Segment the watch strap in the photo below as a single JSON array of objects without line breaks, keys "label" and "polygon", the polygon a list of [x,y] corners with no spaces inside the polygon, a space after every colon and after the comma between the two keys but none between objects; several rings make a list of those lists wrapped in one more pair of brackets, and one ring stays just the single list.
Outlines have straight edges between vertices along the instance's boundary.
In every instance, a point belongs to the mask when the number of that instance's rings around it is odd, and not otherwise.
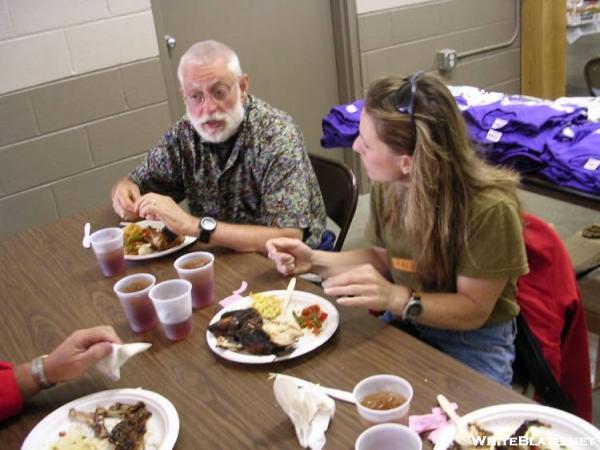
[{"label": "watch strap", "polygon": [[43,360],[49,355],[43,355],[33,359],[31,363],[31,372],[32,376],[40,388],[47,389],[53,387],[57,383],[50,383],[45,374],[44,369]]}]

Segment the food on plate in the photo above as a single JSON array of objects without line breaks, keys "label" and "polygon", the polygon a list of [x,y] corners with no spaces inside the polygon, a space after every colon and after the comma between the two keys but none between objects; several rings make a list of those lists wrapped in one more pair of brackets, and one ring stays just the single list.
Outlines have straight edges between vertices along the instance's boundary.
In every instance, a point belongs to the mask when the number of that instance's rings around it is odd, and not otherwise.
[{"label": "food on plate", "polygon": [[165,227],[161,229],[150,226],[142,227],[137,224],[128,224],[123,231],[123,235],[125,251],[126,255],[143,255],[165,250],[179,245],[184,242],[184,237],[177,236]]},{"label": "food on plate", "polygon": [[292,321],[284,320],[265,320],[263,323],[263,329],[269,336],[272,342],[282,347],[287,347],[293,345],[304,334],[298,325]]},{"label": "food on plate", "polygon": [[[152,414],[146,408],[144,402],[138,402],[134,404],[127,404],[118,402],[106,408],[99,406],[92,412],[81,411],[73,408],[69,411],[69,417],[73,420],[81,422],[89,426],[94,432],[95,438],[108,441],[113,446],[114,450],[141,450],[145,448],[144,443],[144,436],[146,432],[146,424]],[[120,419],[109,432],[106,423],[106,419]]]},{"label": "food on plate", "polygon": [[461,438],[453,441],[448,450],[563,450],[570,449],[556,437],[548,435],[547,432],[552,426],[537,420],[525,420],[514,432],[505,434],[499,433],[495,433],[485,429],[475,422],[468,424],[468,433],[461,434]]},{"label": "food on plate", "polygon": [[268,295],[260,293],[254,293],[249,296],[252,302],[252,307],[257,310],[263,319],[274,319],[278,317],[282,312],[282,302],[281,298],[275,295]]},{"label": "food on plate", "polygon": [[321,330],[323,325],[327,318],[327,313],[321,310],[320,306],[317,304],[313,304],[302,309],[300,315],[295,312],[293,314],[296,321],[301,328],[306,328],[311,330],[313,334],[318,335]]},{"label": "food on plate", "polygon": [[92,434],[78,426],[73,428],[66,432],[63,431],[59,433],[59,438],[49,446],[49,450],[111,450],[112,446],[105,440],[98,439]]},{"label": "food on plate", "polygon": [[208,329],[217,339],[217,346],[236,351],[243,351],[255,355],[284,354],[292,349],[294,344],[304,333],[292,322],[283,320],[273,321],[265,320],[254,307],[224,313],[218,321],[210,325]]}]

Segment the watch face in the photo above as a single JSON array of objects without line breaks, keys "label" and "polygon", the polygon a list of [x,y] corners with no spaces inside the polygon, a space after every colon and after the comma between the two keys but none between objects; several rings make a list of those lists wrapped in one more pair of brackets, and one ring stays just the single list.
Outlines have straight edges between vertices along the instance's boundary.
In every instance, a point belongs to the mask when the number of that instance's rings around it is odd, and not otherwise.
[{"label": "watch face", "polygon": [[202,229],[207,231],[211,231],[215,229],[217,224],[215,219],[211,217],[204,217],[203,219],[202,217],[200,224]]},{"label": "watch face", "polygon": [[418,317],[421,312],[422,308],[422,306],[420,302],[415,302],[408,306],[406,315],[408,319],[413,320]]}]

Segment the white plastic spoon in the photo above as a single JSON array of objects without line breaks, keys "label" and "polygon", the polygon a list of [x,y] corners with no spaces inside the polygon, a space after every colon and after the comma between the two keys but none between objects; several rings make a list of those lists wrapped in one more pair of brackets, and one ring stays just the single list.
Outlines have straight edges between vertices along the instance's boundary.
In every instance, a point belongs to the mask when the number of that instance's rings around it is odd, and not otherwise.
[{"label": "white plastic spoon", "polygon": [[91,233],[91,227],[90,223],[85,223],[84,228],[84,236],[82,242],[82,246],[85,248],[90,248],[91,244],[90,231]]},{"label": "white plastic spoon", "polygon": [[282,309],[281,316],[285,318],[287,308],[295,287],[296,281],[296,277],[295,277],[290,280],[290,281],[286,290],[282,304]]}]

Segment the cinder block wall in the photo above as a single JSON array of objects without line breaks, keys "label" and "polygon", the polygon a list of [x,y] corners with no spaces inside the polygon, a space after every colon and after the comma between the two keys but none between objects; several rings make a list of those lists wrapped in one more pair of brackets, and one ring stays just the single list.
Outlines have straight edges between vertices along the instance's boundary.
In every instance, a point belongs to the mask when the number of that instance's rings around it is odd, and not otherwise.
[{"label": "cinder block wall", "polygon": [[[409,74],[419,69],[432,70],[436,69],[435,58],[438,50],[452,48],[461,53],[509,41],[514,33],[516,20],[513,0],[448,0],[438,1],[416,0],[356,0],[363,86],[365,88],[376,78],[390,74]],[[469,85],[512,94],[520,92],[520,37],[511,46],[461,59],[454,71],[445,75],[448,83],[456,85]]]},{"label": "cinder block wall", "polygon": [[128,172],[169,126],[170,122],[164,82],[158,57],[158,48],[149,0],[90,0],[84,1],[0,0],[0,168],[0,238],[29,227],[43,224],[108,201],[110,187],[115,180]]}]

